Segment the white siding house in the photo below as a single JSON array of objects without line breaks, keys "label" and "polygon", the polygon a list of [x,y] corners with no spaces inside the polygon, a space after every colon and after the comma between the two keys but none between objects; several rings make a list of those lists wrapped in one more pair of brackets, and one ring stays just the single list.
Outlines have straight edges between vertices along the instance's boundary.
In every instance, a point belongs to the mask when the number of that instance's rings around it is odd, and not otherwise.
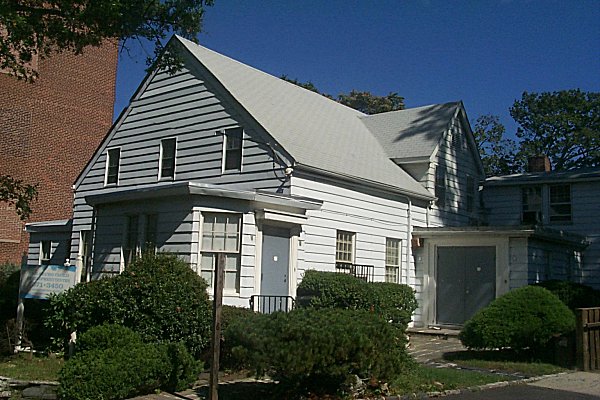
[{"label": "white siding house", "polygon": [[[175,253],[187,261],[192,269],[211,283],[218,253],[226,253],[224,304],[247,306],[253,296],[295,297],[297,285],[307,269],[362,273],[372,280],[407,284],[414,288],[420,305],[413,319],[416,325],[449,325],[462,323],[468,316],[505,291],[539,278],[569,276],[579,263],[582,238],[534,229],[485,228],[479,186],[485,176],[462,102],[453,102],[379,114],[370,116],[176,36],[168,44],[170,51],[180,51],[185,66],[174,75],[158,70],[147,76],[75,183],[74,213],[62,240],[63,256],[78,267],[82,281],[120,274],[143,250]],[[31,226],[41,234],[32,236],[29,264],[39,263],[44,227]],[[456,277],[468,275],[480,283],[474,291]],[[457,314],[448,312],[448,298],[466,309]],[[543,262],[549,249],[561,250]]]}]

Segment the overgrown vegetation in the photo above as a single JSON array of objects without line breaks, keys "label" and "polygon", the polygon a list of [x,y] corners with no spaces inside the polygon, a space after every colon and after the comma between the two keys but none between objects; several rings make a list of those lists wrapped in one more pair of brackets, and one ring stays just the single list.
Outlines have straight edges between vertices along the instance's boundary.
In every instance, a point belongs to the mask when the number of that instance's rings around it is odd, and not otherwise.
[{"label": "overgrown vegetation", "polygon": [[573,282],[557,280],[548,280],[536,284],[533,286],[540,286],[550,291],[558,297],[567,307],[573,311],[577,308],[600,307],[600,291],[594,289],[588,286]]},{"label": "overgrown vegetation", "polygon": [[501,349],[510,348],[514,350],[527,350],[531,352],[539,352],[550,342],[553,337],[572,332],[575,328],[575,316],[552,292],[540,287],[528,286],[513,290],[495,300],[476,314],[464,326],[459,337],[464,345],[472,349]]},{"label": "overgrown vegetation", "polygon": [[184,389],[195,380],[201,366],[194,360],[181,343],[160,344],[143,342],[141,335],[128,328],[117,325],[106,324],[92,328],[82,335],[76,354],[64,366],[59,373],[60,386],[58,392],[61,399],[66,400],[100,399],[121,399],[151,393],[158,389],[173,391]]},{"label": "overgrown vegetation", "polygon": [[79,284],[69,290],[49,298],[49,314],[46,324],[58,345],[65,346],[67,339],[72,331],[84,332],[97,325],[105,323],[114,323],[129,327],[140,334],[144,342],[165,343],[182,342],[194,357],[199,357],[210,340],[211,309],[206,289],[207,283],[193,271],[188,264],[173,255],[162,254],[154,255],[146,254],[127,267],[125,271],[117,277]]}]

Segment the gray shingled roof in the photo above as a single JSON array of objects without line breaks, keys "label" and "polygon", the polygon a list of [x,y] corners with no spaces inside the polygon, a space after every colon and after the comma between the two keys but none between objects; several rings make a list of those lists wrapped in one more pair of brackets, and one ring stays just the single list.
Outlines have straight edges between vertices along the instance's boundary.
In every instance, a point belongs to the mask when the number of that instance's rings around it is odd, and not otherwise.
[{"label": "gray shingled roof", "polygon": [[428,198],[433,197],[424,187],[391,161],[377,139],[360,120],[365,114],[232,59],[182,38],[176,37],[190,52],[229,92],[255,119],[299,164],[327,171],[394,187],[406,193]]},{"label": "gray shingled roof", "polygon": [[600,167],[590,167],[564,171],[556,171],[529,173],[522,173],[509,175],[489,177],[485,180],[484,184],[487,186],[512,185],[569,182],[583,181],[600,180]]},{"label": "gray shingled roof", "polygon": [[447,130],[452,119],[461,103],[456,101],[451,103],[433,105],[379,114],[362,116],[361,119],[371,132],[378,138],[389,157],[395,159],[430,157],[440,141],[443,133]]}]

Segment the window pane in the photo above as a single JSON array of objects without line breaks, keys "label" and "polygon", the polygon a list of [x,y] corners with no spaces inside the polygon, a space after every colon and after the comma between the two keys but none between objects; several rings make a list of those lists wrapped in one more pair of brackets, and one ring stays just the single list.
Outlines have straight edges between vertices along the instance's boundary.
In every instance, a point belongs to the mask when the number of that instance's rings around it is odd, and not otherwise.
[{"label": "window pane", "polygon": [[161,141],[161,178],[174,177],[175,162],[175,158],[176,140],[173,138],[169,139],[165,139]]},{"label": "window pane", "polygon": [[119,167],[120,159],[120,149],[109,149],[107,155],[107,171],[106,184],[116,184],[118,180]]},{"label": "window pane", "polygon": [[342,231],[337,231],[336,256],[336,262],[351,263],[353,262],[353,243],[354,233]]},{"label": "window pane", "polygon": [[243,128],[234,128],[232,129],[227,129],[225,132],[225,151],[224,158],[225,156],[224,169],[227,170],[240,170],[242,162],[242,148]]}]

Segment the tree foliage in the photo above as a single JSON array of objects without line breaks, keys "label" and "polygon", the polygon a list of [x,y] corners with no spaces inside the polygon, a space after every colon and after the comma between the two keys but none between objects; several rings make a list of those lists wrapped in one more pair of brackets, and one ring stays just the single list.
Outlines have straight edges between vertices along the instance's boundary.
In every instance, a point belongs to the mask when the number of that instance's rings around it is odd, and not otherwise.
[{"label": "tree foliage", "polygon": [[568,170],[585,167],[600,166],[600,93],[586,92],[577,89],[552,92],[534,93],[523,92],[521,100],[516,101],[510,109],[511,116],[520,125],[515,135],[520,139],[520,153],[527,156],[545,154],[550,158],[554,170]]},{"label": "tree foliage", "polygon": [[33,201],[37,198],[38,191],[37,190],[37,185],[26,184],[22,181],[6,175],[0,175],[0,201],[4,201],[15,206],[16,211],[22,220],[26,220],[32,212],[31,205]]},{"label": "tree foliage", "polygon": [[477,118],[473,131],[474,136],[477,143],[486,176],[505,175],[514,173],[520,170],[522,163],[517,156],[517,143],[512,139],[505,137],[506,128],[499,122],[499,116],[488,114]]},{"label": "tree foliage", "polygon": [[405,108],[404,102],[404,98],[396,93],[392,92],[385,96],[378,96],[366,91],[361,91],[353,90],[347,94],[340,94],[336,97],[326,93],[321,92],[311,81],[301,82],[296,79],[288,78],[285,74],[280,78],[311,91],[318,93],[328,98],[369,115],[392,111],[401,110]]},{"label": "tree foliage", "polygon": [[[29,64],[37,54],[41,59],[54,53],[68,50],[78,54],[83,52],[86,46],[99,46],[107,39],[120,40],[122,48],[127,48],[127,39],[147,39],[155,45],[154,56],[147,57],[149,65],[162,52],[163,46],[162,42],[169,34],[176,33],[191,40],[196,40],[196,36],[200,31],[204,8],[213,4],[213,0],[139,0],[123,1],[101,0],[90,1],[58,0],[0,0],[0,68],[7,69],[18,77],[30,80],[35,77],[36,73]],[[177,60],[175,55],[160,59],[160,66],[175,66]]]}]

